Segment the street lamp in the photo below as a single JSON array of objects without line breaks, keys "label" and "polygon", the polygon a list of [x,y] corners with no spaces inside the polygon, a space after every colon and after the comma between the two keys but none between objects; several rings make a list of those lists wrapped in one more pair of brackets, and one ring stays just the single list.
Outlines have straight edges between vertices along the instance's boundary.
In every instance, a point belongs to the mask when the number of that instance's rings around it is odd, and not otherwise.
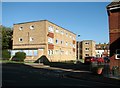
[{"label": "street lamp", "polygon": [[[80,58],[80,39],[78,39],[78,57],[77,62]],[[80,35],[78,35],[78,38],[80,38]]]}]

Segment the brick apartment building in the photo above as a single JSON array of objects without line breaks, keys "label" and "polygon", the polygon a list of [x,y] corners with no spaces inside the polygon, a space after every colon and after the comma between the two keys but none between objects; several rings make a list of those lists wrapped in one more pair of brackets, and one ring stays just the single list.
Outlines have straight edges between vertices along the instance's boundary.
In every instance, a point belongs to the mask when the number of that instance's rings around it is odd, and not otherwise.
[{"label": "brick apartment building", "polygon": [[107,8],[109,20],[109,31],[110,45],[110,68],[114,67],[112,66],[116,66],[120,67],[120,0],[117,1],[119,2],[113,2],[108,5]]},{"label": "brick apartment building", "polygon": [[26,61],[35,61],[39,58],[43,56],[46,56],[49,61],[51,62],[68,61],[72,60],[76,60],[76,34],[57,25],[47,20],[39,20],[41,21],[36,21],[20,23],[14,24],[13,35],[13,51],[16,51],[12,53],[15,53],[17,51],[25,52],[27,56],[25,60]]},{"label": "brick apartment building", "polygon": [[[79,59],[84,59],[85,57],[87,57],[87,56],[95,56],[95,41],[92,40],[84,40],[80,42],[77,42],[77,59],[79,54]],[[78,50],[79,50],[79,53],[78,53]],[[80,49],[78,49],[78,48],[80,48]],[[79,47],[79,46],[81,46]]]}]

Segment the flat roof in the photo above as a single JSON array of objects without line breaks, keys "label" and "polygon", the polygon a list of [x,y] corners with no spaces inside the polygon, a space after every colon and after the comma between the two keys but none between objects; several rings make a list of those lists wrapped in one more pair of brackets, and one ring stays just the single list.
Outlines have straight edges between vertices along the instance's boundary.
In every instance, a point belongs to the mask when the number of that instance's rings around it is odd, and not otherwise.
[{"label": "flat roof", "polygon": [[[115,0],[112,2],[108,5],[107,4],[107,9],[108,9],[112,10],[109,8],[113,8],[117,9],[120,7],[120,0]],[[116,7],[117,7],[118,8],[116,8]]]},{"label": "flat roof", "polygon": [[46,20],[40,20],[36,21],[32,21],[19,23],[14,24],[12,25],[17,25],[22,24],[35,22],[47,21],[63,29],[72,33],[76,35],[76,34],[70,31],[69,30],[62,27],[50,21]]}]

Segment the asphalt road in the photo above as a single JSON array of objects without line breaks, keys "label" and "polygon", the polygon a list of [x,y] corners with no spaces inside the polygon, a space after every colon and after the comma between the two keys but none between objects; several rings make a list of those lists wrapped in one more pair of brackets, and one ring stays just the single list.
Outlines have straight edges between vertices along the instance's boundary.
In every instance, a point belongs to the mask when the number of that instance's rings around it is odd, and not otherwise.
[{"label": "asphalt road", "polygon": [[[28,65],[22,64],[5,63],[3,64],[2,65],[2,87],[11,87],[9,88],[16,87],[14,88],[19,87],[39,87],[43,86],[47,87],[54,86],[64,87],[74,86],[84,88],[96,88],[105,87],[120,88],[120,81],[118,80],[106,78],[105,79],[104,81],[103,81],[99,79],[104,79],[103,77],[93,76],[95,75],[88,73],[90,72],[85,71],[81,71],[75,72],[77,70],[68,70],[68,71],[64,69],[57,70],[60,68],[55,69],[55,67],[49,67],[41,65],[36,66],[36,67]],[[75,75],[79,75],[78,79],[77,77],[74,78],[73,76]],[[80,67],[83,67],[83,65],[81,64],[82,66]],[[105,82],[106,81],[108,82]]]}]

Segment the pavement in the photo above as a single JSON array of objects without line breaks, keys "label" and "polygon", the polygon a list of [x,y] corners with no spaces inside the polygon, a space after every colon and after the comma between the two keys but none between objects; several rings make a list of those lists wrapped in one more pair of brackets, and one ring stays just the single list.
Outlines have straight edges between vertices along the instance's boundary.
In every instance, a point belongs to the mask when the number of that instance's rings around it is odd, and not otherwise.
[{"label": "pavement", "polygon": [[[35,88],[35,86],[39,87],[40,86],[62,86],[62,87],[63,88],[63,86],[74,86],[78,86],[82,88],[91,88],[107,87],[120,88],[120,81],[118,80],[104,77],[101,75],[96,75],[88,71],[81,70],[69,69],[57,67],[51,67],[47,65],[35,63],[15,64],[17,63],[4,63],[2,67],[2,74],[3,81],[2,79],[3,87],[9,86],[7,87],[13,88],[10,86],[22,86],[20,87],[27,86],[31,86]],[[79,65],[84,68],[86,65]]]},{"label": "pavement", "polygon": [[[115,76],[110,75],[109,77],[103,77],[103,75],[98,75],[91,72],[92,71],[81,70],[67,69],[55,67],[50,67],[49,65],[45,65],[41,63],[24,63],[27,65],[37,68],[42,68],[50,70],[52,70],[60,75],[59,76],[63,75],[61,76],[64,77],[62,76],[66,77],[78,79],[82,79],[86,80],[86,77],[89,78],[87,80],[96,80],[101,82],[105,82],[114,79],[112,80],[116,79],[115,80],[117,79],[117,81],[120,81],[120,76],[115,77]],[[92,78],[91,76],[92,74]]]}]

